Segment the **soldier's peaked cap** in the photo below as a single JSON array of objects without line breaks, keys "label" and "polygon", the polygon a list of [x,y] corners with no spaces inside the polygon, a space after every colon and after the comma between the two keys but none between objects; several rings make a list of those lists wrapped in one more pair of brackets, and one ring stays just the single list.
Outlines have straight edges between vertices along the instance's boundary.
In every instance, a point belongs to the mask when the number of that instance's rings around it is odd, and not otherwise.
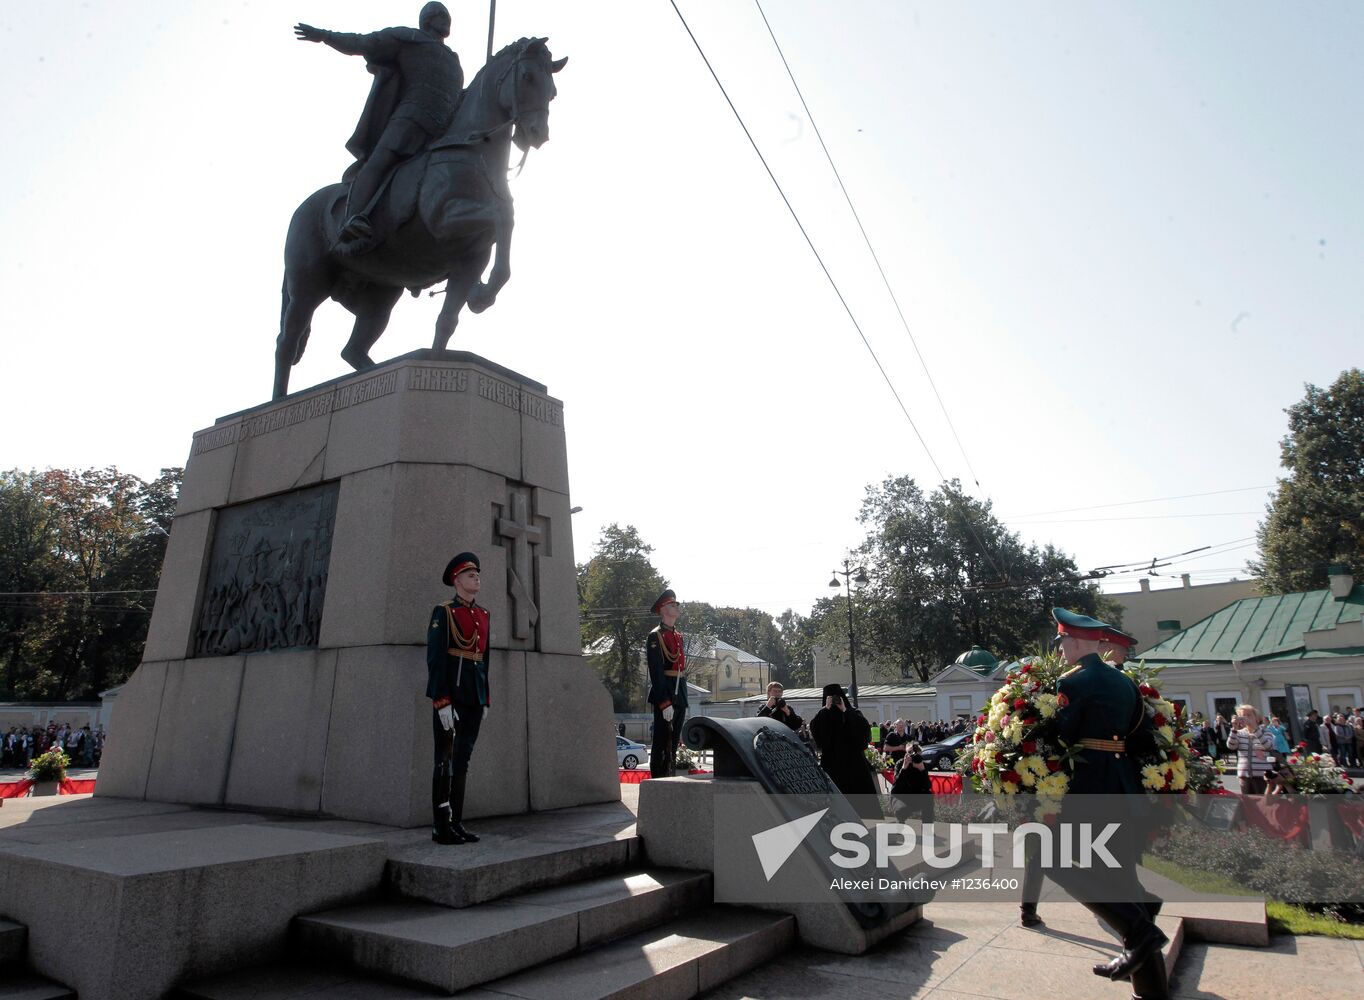
[{"label": "soldier's peaked cap", "polygon": [[442,575],[442,582],[448,586],[453,586],[456,576],[468,569],[481,570],[479,558],[473,552],[461,552],[449,561]]},{"label": "soldier's peaked cap", "polygon": [[658,614],[663,606],[670,602],[676,601],[676,593],[671,589],[666,589],[659,596],[653,604],[651,610],[653,614]]},{"label": "soldier's peaked cap", "polygon": [[1075,613],[1062,608],[1052,608],[1052,615],[1057,625],[1057,636],[1069,636],[1080,639],[1104,641],[1131,647],[1136,644],[1136,638],[1116,627],[1093,617]]}]

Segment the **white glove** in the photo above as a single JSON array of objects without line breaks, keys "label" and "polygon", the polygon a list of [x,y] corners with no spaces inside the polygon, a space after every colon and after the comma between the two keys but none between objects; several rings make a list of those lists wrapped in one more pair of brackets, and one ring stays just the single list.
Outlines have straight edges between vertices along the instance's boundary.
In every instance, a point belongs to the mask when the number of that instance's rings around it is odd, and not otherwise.
[{"label": "white glove", "polygon": [[482,711],[482,719],[486,720],[488,714],[489,708],[488,706],[483,706]]},{"label": "white glove", "polygon": [[674,708],[670,705],[660,711],[665,722],[671,723],[674,715]]},{"label": "white glove", "polygon": [[437,714],[441,725],[444,730],[449,731],[453,729],[453,723],[459,718],[450,704],[437,709]]}]

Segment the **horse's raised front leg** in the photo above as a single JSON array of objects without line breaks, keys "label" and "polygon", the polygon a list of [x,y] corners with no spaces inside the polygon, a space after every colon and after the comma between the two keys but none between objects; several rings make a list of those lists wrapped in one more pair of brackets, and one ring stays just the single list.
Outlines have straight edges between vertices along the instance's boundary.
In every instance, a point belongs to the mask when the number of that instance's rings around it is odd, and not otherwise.
[{"label": "horse's raised front leg", "polygon": [[368,352],[387,327],[393,307],[401,296],[403,288],[372,285],[347,302],[356,318],[349,341],[341,352],[341,357],[356,370],[373,366],[374,362]]},{"label": "horse's raised front leg", "polygon": [[494,227],[494,238],[496,249],[493,267],[486,283],[478,283],[469,291],[468,304],[471,311],[477,314],[485,310],[494,303],[498,294],[510,278],[510,245],[514,222],[512,206],[509,200],[502,211],[498,212]]},{"label": "horse's raised front leg", "polygon": [[471,291],[487,263],[489,252],[484,251],[471,260],[464,262],[453,270],[448,277],[445,289],[445,300],[436,321],[433,350],[440,351],[445,350],[457,326],[460,312],[468,300]]}]

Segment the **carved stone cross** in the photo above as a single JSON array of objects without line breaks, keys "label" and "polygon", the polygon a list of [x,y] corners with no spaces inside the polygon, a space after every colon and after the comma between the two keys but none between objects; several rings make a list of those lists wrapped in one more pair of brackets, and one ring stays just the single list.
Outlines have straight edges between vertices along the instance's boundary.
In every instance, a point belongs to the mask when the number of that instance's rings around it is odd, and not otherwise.
[{"label": "carved stone cross", "polygon": [[533,559],[538,553],[532,553],[532,546],[539,547],[544,537],[544,530],[532,523],[527,495],[519,490],[513,489],[510,496],[510,516],[498,517],[496,528],[499,536],[509,540],[508,577],[508,591],[512,599],[512,614],[513,636],[518,639],[529,639],[540,614],[534,599]]}]

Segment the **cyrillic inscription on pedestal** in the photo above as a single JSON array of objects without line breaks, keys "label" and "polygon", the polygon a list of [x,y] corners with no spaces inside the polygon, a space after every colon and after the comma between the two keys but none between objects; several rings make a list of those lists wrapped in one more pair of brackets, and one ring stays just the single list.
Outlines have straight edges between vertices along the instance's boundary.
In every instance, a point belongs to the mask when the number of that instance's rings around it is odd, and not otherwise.
[{"label": "cyrillic inscription on pedestal", "polygon": [[209,566],[204,585],[194,649],[196,656],[228,655],[274,649],[317,647],[336,515],[338,485],[331,483],[226,508],[217,513]]}]

